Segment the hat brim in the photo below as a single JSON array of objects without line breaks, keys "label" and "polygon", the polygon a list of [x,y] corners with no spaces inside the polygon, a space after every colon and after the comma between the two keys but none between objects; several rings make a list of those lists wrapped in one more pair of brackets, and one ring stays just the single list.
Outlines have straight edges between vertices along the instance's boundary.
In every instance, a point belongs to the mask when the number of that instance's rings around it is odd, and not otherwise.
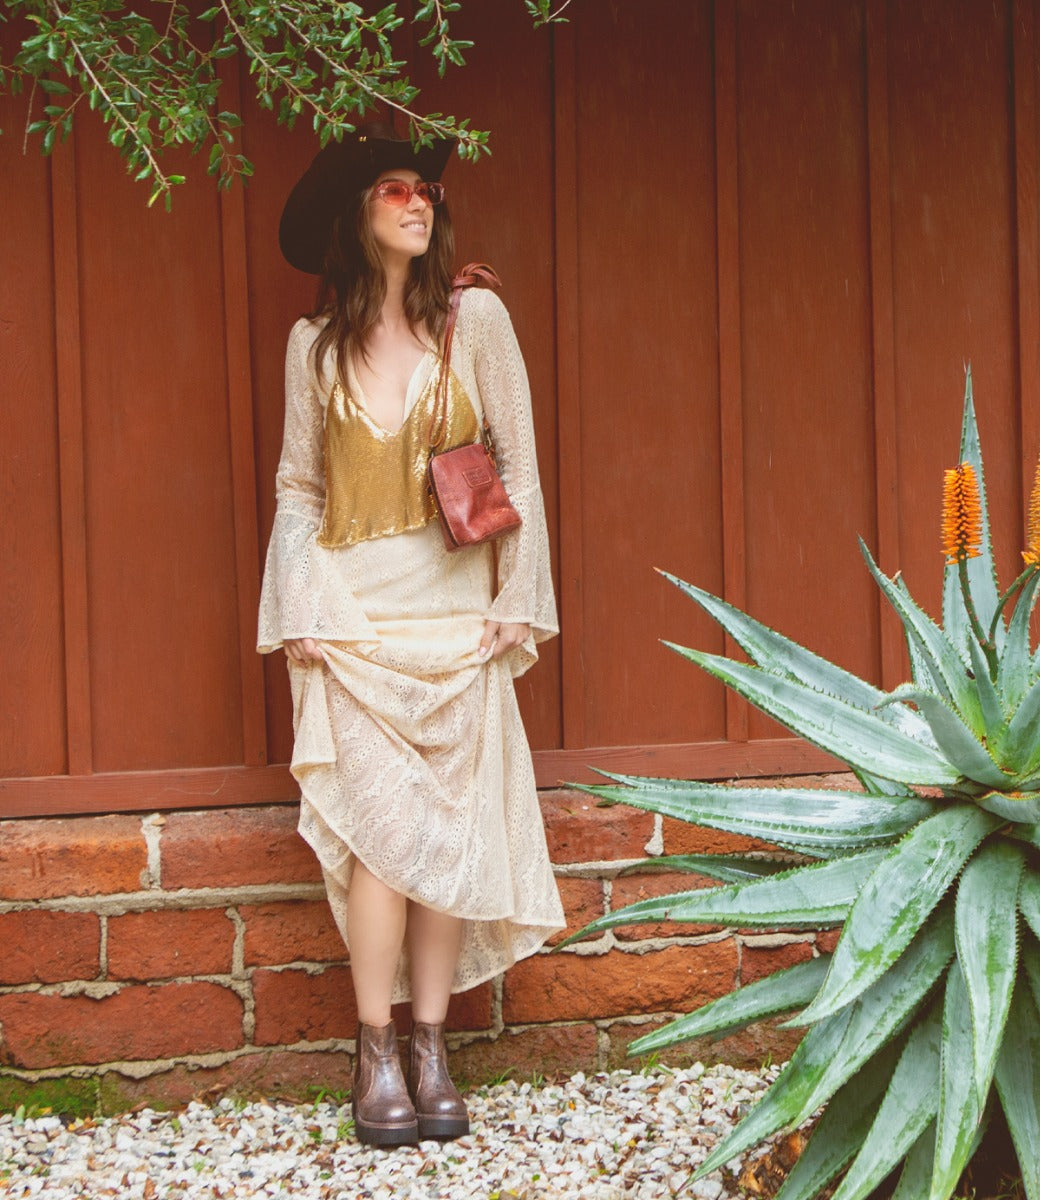
[{"label": "hat brim", "polygon": [[294,267],[311,274],[321,274],[334,218],[344,210],[346,200],[371,184],[384,171],[400,168],[415,170],[425,181],[439,180],[456,144],[455,140],[441,139],[426,147],[414,148],[408,139],[366,135],[362,133],[339,143],[331,142],[319,152],[291,192],[282,211],[279,229],[279,244],[285,258]]}]

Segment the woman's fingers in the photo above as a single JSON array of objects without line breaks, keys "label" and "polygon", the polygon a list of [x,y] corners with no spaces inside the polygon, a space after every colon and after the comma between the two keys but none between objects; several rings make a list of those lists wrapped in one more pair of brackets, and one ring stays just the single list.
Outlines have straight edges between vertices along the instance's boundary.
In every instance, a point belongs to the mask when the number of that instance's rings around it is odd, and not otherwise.
[{"label": "woman's fingers", "polygon": [[484,632],[478,650],[478,656],[483,659],[490,657],[499,658],[527,640],[530,635],[530,626],[525,624],[489,622],[485,624]]},{"label": "woman's fingers", "polygon": [[286,639],[283,643],[283,647],[287,656],[295,663],[300,666],[306,666],[311,662],[321,662],[322,658],[314,638],[303,638],[301,639]]}]

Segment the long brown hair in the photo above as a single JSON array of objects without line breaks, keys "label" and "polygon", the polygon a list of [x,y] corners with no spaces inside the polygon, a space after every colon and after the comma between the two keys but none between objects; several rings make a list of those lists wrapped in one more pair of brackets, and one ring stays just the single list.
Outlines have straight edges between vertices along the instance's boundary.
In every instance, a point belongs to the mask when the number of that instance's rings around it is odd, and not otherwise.
[{"label": "long brown hair", "polygon": [[[313,346],[313,363],[320,382],[324,382],[324,361],[329,350],[333,350],[337,376],[343,382],[347,377],[347,365],[354,356],[364,358],[367,343],[378,321],[386,295],[386,277],[376,242],[371,232],[368,204],[372,191],[370,186],[355,196],[334,222],[311,319],[328,317]],[[447,205],[438,205],[427,252],[411,260],[405,290],[404,311],[412,331],[423,325],[440,345],[449,305],[454,254],[454,236]]]}]

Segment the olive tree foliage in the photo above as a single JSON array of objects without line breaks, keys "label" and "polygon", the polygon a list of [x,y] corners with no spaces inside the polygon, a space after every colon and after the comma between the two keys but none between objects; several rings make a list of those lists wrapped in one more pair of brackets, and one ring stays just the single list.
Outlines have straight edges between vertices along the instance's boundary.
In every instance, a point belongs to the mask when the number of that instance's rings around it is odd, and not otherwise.
[{"label": "olive tree foliage", "polygon": [[[26,94],[25,144],[37,138],[44,154],[70,134],[76,113],[84,104],[101,114],[110,141],[135,179],[148,182],[151,204],[161,197],[169,209],[173,188],[186,178],[163,169],[164,150],[177,146],[208,151],[208,170],[223,188],[254,170],[235,139],[242,117],[221,102],[223,62],[244,55],[258,104],[290,128],[301,118],[311,123],[322,146],[352,131],[358,120],[380,103],[390,106],[417,145],[445,135],[457,138],[460,156],[472,159],[487,151],[488,132],[472,128],[469,120],[437,112],[421,114],[414,108],[420,90],[409,80],[409,63],[395,53],[394,34],[410,20],[414,43],[430,54],[442,76],[450,65],[462,66],[471,42],[454,36],[452,24],[463,0],[394,0],[379,7],[342,0],[221,0],[209,7],[183,0],[145,0],[136,10],[120,0],[7,0],[0,8],[0,23],[18,22],[22,39],[7,37],[11,50],[0,59],[0,90]],[[560,20],[572,0],[522,0],[536,28]]]}]

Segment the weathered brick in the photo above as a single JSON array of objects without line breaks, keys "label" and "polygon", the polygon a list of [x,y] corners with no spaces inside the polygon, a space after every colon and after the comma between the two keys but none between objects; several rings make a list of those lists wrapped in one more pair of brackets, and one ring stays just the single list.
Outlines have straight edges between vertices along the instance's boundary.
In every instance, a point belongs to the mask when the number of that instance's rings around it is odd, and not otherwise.
[{"label": "weathered brick", "polygon": [[147,850],[140,817],[115,815],[111,816],[57,818],[5,821],[0,846],[0,899],[27,900],[132,892],[142,888],[147,867]]},{"label": "weathered brick", "polygon": [[598,1018],[615,1015],[687,1010],[731,990],[737,979],[737,950],[732,938],[695,947],[670,947],[641,954],[612,951],[604,955],[536,955],[514,966],[505,976],[502,1016],[507,1024]]},{"label": "weathered brick", "polygon": [[[557,880],[567,925],[566,929],[552,936],[548,941],[547,945],[555,945],[593,920],[603,915],[605,910],[603,882],[599,879],[561,878]],[[594,938],[601,935],[591,934],[586,938]]]},{"label": "weathered brick", "polygon": [[99,1102],[102,1113],[114,1113],[141,1106],[160,1109],[180,1106],[195,1098],[216,1099],[228,1094],[245,1098],[276,1097],[299,1101],[312,1101],[320,1094],[327,1092],[341,1099],[350,1091],[353,1059],[346,1051],[293,1052],[264,1050],[240,1056],[218,1065],[206,1067],[179,1064],[167,1070],[137,1080],[112,1070],[101,1077]]},{"label": "weathered brick", "polygon": [[273,966],[295,961],[322,962],[344,962],[349,956],[326,901],[285,901],[253,906],[240,906],[239,912],[245,924],[244,960],[247,966]]},{"label": "weathered brick", "polygon": [[[615,912],[628,905],[652,898],[700,889],[711,885],[711,881],[704,877],[682,872],[646,872],[618,877],[612,884],[611,910]],[[644,940],[651,938],[682,936],[691,937],[719,927],[689,922],[660,921],[652,923],[619,926],[615,928],[615,937],[622,941]]]},{"label": "weathered brick", "polygon": [[778,971],[808,960],[812,957],[813,949],[811,942],[795,942],[779,946],[765,946],[750,944],[743,945],[741,951],[741,982],[745,985],[770,975]]},{"label": "weathered brick", "polygon": [[818,951],[822,954],[832,953],[836,947],[841,935],[842,929],[839,928],[817,931],[816,938],[816,944]]},{"label": "weathered brick", "polygon": [[665,854],[725,854],[776,849],[769,844],[759,840],[691,824],[674,818],[665,817],[661,819]]},{"label": "weathered brick", "polygon": [[182,976],[224,974],[231,972],[235,931],[233,923],[223,909],[200,909],[137,912],[111,917],[108,923],[107,959],[109,978],[142,981]]},{"label": "weathered brick", "polygon": [[210,982],[191,982],[152,987],[131,985],[97,1001],[84,995],[66,997],[37,993],[12,993],[0,997],[0,1063],[23,1068],[33,1068],[154,1059],[232,1049],[242,1044],[242,1000],[231,990]]},{"label": "weathered brick", "polygon": [[35,982],[46,983],[95,979],[99,973],[100,919],[96,914],[28,910],[0,914],[0,943],[4,948],[0,958],[0,984],[13,985]]},{"label": "weathered brick", "polygon": [[514,1031],[507,1030],[494,1040],[474,1042],[449,1051],[449,1065],[453,1076],[460,1086],[477,1086],[504,1076],[520,1079],[531,1079],[533,1075],[549,1077],[581,1071],[591,1071],[597,1068],[598,1036],[595,1026],[588,1024],[571,1024]]},{"label": "weathered brick", "polygon": [[267,806],[258,808],[241,808],[172,813],[167,816],[160,843],[162,886],[166,889],[239,886],[271,883],[315,882],[322,879],[321,870],[313,853],[296,832],[298,809],[294,806]]},{"label": "weathered brick", "polygon": [[578,792],[562,790],[541,794],[541,805],[551,860],[555,863],[610,861],[643,857],[653,832],[654,819],[652,814],[622,805],[601,806],[591,797]]},{"label": "weathered brick", "polygon": [[254,972],[253,991],[255,1003],[255,1031],[253,1040],[256,1045],[289,1045],[299,1042],[355,1037],[357,1014],[348,967],[330,967],[313,974],[301,969],[274,970],[262,969]]}]

